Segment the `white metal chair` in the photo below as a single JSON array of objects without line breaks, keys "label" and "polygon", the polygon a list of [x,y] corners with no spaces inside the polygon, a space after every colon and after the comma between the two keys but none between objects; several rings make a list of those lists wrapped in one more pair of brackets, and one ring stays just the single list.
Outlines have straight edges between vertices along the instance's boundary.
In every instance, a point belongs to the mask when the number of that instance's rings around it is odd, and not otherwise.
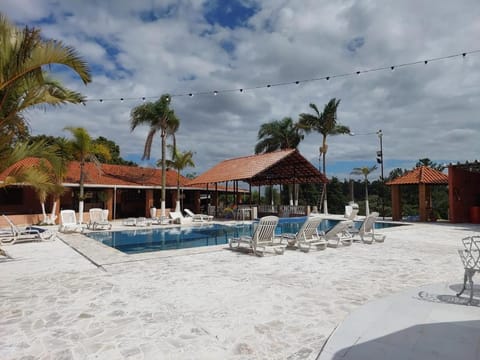
[{"label": "white metal chair", "polygon": [[471,303],[473,299],[474,287],[473,281],[473,277],[476,272],[480,272],[480,236],[470,236],[472,237],[467,237],[461,240],[464,246],[464,249],[458,251],[465,270],[464,277],[463,286],[461,290],[457,295],[458,298],[464,292],[466,288],[466,283],[468,279],[470,287],[470,292],[469,303]]},{"label": "white metal chair", "polygon": [[265,252],[270,248],[276,254],[283,254],[285,249],[286,245],[280,243],[275,241],[275,229],[278,223],[278,217],[274,216],[268,216],[261,218],[252,235],[253,236],[244,236],[236,238],[229,238],[229,247],[232,249],[239,249],[243,248],[248,250],[252,250],[255,255],[260,256],[264,256]]},{"label": "white metal chair", "polygon": [[281,241],[287,240],[287,247],[296,247],[302,251],[307,252],[313,247],[317,247],[317,250],[324,250],[327,246],[327,242],[324,237],[321,236],[318,231],[318,228],[323,219],[322,217],[317,215],[308,217],[299,230],[296,234],[286,233],[281,235]]}]

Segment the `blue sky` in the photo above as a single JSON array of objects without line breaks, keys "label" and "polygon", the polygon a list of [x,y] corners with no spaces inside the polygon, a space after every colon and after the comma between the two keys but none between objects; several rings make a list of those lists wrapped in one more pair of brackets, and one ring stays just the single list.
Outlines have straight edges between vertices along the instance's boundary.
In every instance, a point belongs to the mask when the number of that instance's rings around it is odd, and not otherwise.
[{"label": "blue sky", "polygon": [[[93,74],[93,82],[85,87],[71,72],[55,67],[57,77],[90,99],[85,106],[66,106],[56,109],[30,111],[27,115],[32,132],[66,136],[62,129],[70,125],[82,125],[94,136],[104,136],[119,143],[123,157],[139,162],[148,128],[129,130],[130,110],[143,102],[142,98],[154,100],[164,93],[196,95],[172,97],[172,106],[182,122],[177,137],[180,150],[194,150],[196,167],[188,171],[201,173],[224,159],[253,154],[260,124],[288,116],[296,120],[301,112],[309,112],[309,103],[315,103],[321,109],[332,98],[342,99],[338,110],[338,122],[365,136],[333,136],[328,138],[327,175],[348,178],[353,167],[374,166],[380,141],[374,133],[382,128],[385,174],[395,167],[411,169],[419,158],[429,158],[438,163],[444,163],[478,159],[480,150],[480,129],[477,118],[480,90],[479,54],[475,53],[450,59],[389,70],[390,66],[480,49],[480,8],[475,0],[460,0],[453,3],[408,0],[401,2],[376,1],[266,0],[205,1],[201,0],[165,0],[60,2],[45,0],[3,0],[2,12],[17,24],[40,27],[45,37],[59,39],[76,48],[89,63]],[[300,144],[299,151],[317,167],[321,135],[312,133]],[[160,137],[154,138],[151,165],[160,157]],[[335,78],[336,74],[353,73],[385,66],[388,70]],[[296,80],[319,79],[327,76],[331,78],[294,84]],[[266,88],[267,84],[291,83],[289,85]],[[214,95],[213,90],[232,90]]]}]

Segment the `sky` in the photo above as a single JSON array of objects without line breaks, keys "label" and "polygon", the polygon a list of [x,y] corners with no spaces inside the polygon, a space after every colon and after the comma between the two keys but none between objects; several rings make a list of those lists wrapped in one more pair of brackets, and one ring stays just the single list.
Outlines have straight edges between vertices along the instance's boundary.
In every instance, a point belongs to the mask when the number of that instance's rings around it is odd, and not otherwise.
[{"label": "sky", "polygon": [[[375,166],[380,140],[376,133],[381,129],[385,177],[394,168],[412,169],[420,158],[428,158],[440,164],[480,159],[480,129],[478,115],[480,100],[480,51],[480,5],[477,0],[438,1],[348,0],[331,1],[317,0],[233,0],[229,1],[177,0],[97,1],[2,0],[1,10],[15,25],[41,28],[43,37],[60,40],[78,50],[92,70],[92,82],[85,86],[74,73],[61,67],[54,67],[54,75],[68,87],[87,96],[86,105],[67,105],[60,108],[34,109],[26,114],[32,133],[68,137],[64,126],[83,126],[93,137],[104,136],[120,145],[121,157],[151,167],[161,156],[161,136],[154,138],[151,161],[140,161],[148,129],[145,125],[130,132],[130,111],[144,101],[154,101],[164,94],[172,94],[171,105],[181,122],[176,142],[180,151],[193,150],[196,167],[183,172],[201,174],[222,160],[253,154],[259,129],[262,124],[288,117],[296,121],[301,113],[311,112],[310,103],[316,104],[320,111],[331,98],[340,99],[337,115],[338,123],[349,127],[355,136],[341,135],[328,137],[327,177],[349,178],[353,167]],[[300,153],[318,167],[321,134],[313,132],[307,135],[299,147]],[[435,61],[423,60],[459,55]],[[370,178],[380,177],[380,168]],[[363,72],[378,68],[386,68],[380,71]],[[418,61],[415,65],[397,66]]]}]

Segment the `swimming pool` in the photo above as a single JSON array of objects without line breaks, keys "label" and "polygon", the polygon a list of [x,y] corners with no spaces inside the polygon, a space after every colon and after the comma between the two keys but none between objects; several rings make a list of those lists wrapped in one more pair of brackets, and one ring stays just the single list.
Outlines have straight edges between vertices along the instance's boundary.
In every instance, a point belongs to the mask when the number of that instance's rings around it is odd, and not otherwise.
[{"label": "swimming pool", "polygon": [[[248,223],[233,225],[211,224],[188,227],[162,228],[146,228],[123,231],[113,231],[91,232],[85,235],[106,245],[128,254],[132,254],[165,250],[190,248],[207,246],[227,244],[229,238],[245,235],[251,235],[253,231],[253,224]],[[279,235],[283,233],[296,233],[299,229],[305,220],[305,216],[296,218],[281,218],[275,232]],[[340,220],[330,220],[324,219],[319,227],[319,230],[327,230],[335,225]],[[384,223],[375,223],[376,227],[396,226],[400,224]],[[360,227],[361,222],[355,222],[356,228]]]}]

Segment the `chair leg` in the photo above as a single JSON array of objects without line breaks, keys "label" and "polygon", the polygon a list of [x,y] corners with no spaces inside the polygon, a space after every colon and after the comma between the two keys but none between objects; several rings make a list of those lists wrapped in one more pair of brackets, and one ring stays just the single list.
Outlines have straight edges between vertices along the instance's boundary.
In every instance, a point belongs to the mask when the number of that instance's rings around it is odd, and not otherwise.
[{"label": "chair leg", "polygon": [[455,295],[458,297],[462,295],[466,288],[466,284],[468,275],[467,276],[467,271],[465,268],[464,277],[463,286],[460,292]]}]

